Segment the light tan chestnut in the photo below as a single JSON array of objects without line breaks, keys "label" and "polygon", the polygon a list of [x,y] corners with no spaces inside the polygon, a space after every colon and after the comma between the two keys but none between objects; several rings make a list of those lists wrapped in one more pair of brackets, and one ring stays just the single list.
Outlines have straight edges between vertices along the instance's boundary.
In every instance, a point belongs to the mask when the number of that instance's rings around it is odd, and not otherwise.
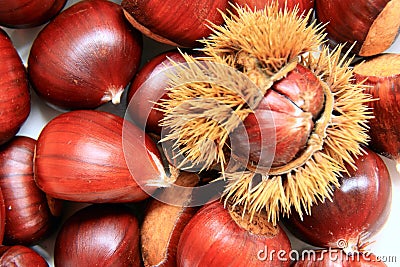
[{"label": "light tan chestnut", "polygon": [[[184,228],[196,212],[198,208],[185,205],[172,205],[156,199],[152,199],[149,203],[146,210],[140,233],[142,258],[145,266],[172,267],[176,266],[176,256],[177,248],[180,236]],[[175,181],[175,185],[187,187],[193,187],[199,183],[199,176],[193,173],[181,172]],[[182,200],[182,204],[190,202],[192,192],[188,191],[184,194],[179,194]],[[170,194],[170,192],[165,191],[160,194]]]},{"label": "light tan chestnut", "polygon": [[365,84],[369,86],[365,90],[377,100],[369,103],[375,117],[370,120],[370,129],[369,134],[371,138],[370,147],[377,152],[393,159],[397,161],[397,167],[400,173],[400,82],[400,54],[383,54],[375,58],[370,59],[366,62],[358,65],[354,67],[355,80],[358,82],[365,81]]},{"label": "light tan chestnut", "polygon": [[320,0],[316,2],[315,11],[317,19],[322,23],[326,23],[326,31],[328,35],[329,42],[334,45],[340,43],[346,43],[348,47],[353,44],[352,52],[361,56],[373,56],[381,53],[390,47],[394,41],[398,33],[400,26],[400,0],[369,0],[359,1],[333,0]]},{"label": "light tan chestnut", "polygon": [[142,188],[146,187],[146,192],[150,192],[156,188],[146,184],[148,180],[161,180],[165,175],[161,162],[159,152],[154,142],[140,129],[122,118],[107,112],[88,110],[79,110],[62,114],[50,121],[43,129],[38,139],[35,158],[35,179],[39,187],[49,195],[56,198],[80,202],[91,202],[95,203],[112,202],[124,202],[141,201],[149,196]]}]

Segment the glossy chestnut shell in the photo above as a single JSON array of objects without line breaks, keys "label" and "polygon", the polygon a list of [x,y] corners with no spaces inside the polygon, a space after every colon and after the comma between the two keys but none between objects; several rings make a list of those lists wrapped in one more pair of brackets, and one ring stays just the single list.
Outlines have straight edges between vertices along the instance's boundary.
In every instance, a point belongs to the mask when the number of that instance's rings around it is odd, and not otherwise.
[{"label": "glossy chestnut shell", "polygon": [[37,0],[33,1],[27,0],[0,0],[0,25],[7,27],[14,28],[28,28],[38,26],[44,24],[58,14],[64,6],[67,0]]},{"label": "glossy chestnut shell", "polygon": [[64,223],[57,236],[54,251],[54,262],[56,267],[67,266],[89,266],[95,263],[104,266],[140,266],[139,237],[139,226],[137,218],[130,209],[122,205],[98,204],[86,207],[76,212]]},{"label": "glossy chestnut shell", "polygon": [[0,145],[10,140],[18,131],[27,118],[30,112],[30,93],[25,68],[22,63],[21,59],[7,34],[0,28],[0,111]]},{"label": "glossy chestnut shell", "polygon": [[37,186],[33,177],[33,160],[36,140],[23,136],[16,136],[8,143],[0,147],[0,187],[3,194],[4,201],[6,208],[6,222],[4,243],[8,245],[22,244],[23,245],[31,245],[48,236],[54,229],[56,218],[52,213],[48,203],[48,199],[44,193]]},{"label": "glossy chestnut shell", "polygon": [[119,103],[123,91],[135,74],[140,63],[142,48],[142,37],[140,33],[131,27],[124,17],[120,5],[106,0],[86,0],[75,4],[62,12],[39,33],[32,46],[28,60],[28,74],[33,87],[40,97],[49,103],[58,107],[69,110],[74,109],[91,109],[111,101],[115,104]]},{"label": "glossy chestnut shell", "polygon": [[177,266],[181,267],[186,266],[243,266],[244,263],[249,266],[290,266],[290,261],[288,257],[285,261],[275,256],[270,257],[269,251],[282,251],[288,255],[291,248],[290,242],[286,234],[279,226],[273,227],[271,225],[259,223],[255,220],[254,224],[250,223],[245,219],[240,226],[236,220],[242,215],[234,215],[224,208],[221,202],[217,201],[205,205],[197,212],[184,229],[181,235],[177,252]]},{"label": "glossy chestnut shell", "polygon": [[[47,194],[55,198],[79,202],[91,202],[95,203],[114,202],[129,202],[145,200],[149,195],[143,189],[146,185],[147,180],[158,179],[164,175],[164,170],[159,162],[161,157],[155,143],[139,128],[118,116],[107,112],[88,110],[78,110],[64,113],[51,120],[44,128],[40,134],[37,143],[34,168],[35,180],[39,187]],[[128,160],[137,167],[134,173],[128,165]],[[145,190],[149,192],[154,191],[157,187],[150,187]]]},{"label": "glossy chestnut shell", "polygon": [[225,12],[229,5],[227,0],[195,0],[191,1],[181,0],[178,1],[174,0],[123,0],[121,4],[125,12],[125,16],[132,25],[146,35],[154,40],[174,46],[187,47],[194,47],[200,45],[199,40],[211,34],[211,31],[208,26],[210,22],[218,25],[223,23],[221,12]]},{"label": "glossy chestnut shell", "polygon": [[291,214],[288,219],[284,221],[285,225],[295,236],[304,241],[315,246],[322,247],[340,248],[353,251],[357,251],[370,238],[380,230],[388,217],[390,212],[391,200],[391,184],[390,175],[384,161],[375,153],[368,149],[365,149],[367,153],[354,160],[357,171],[348,166],[348,174],[345,174],[340,180],[340,188],[336,188],[333,194],[332,201],[326,199],[325,202],[314,205],[311,209],[311,215],[305,215],[302,219],[295,213]]}]

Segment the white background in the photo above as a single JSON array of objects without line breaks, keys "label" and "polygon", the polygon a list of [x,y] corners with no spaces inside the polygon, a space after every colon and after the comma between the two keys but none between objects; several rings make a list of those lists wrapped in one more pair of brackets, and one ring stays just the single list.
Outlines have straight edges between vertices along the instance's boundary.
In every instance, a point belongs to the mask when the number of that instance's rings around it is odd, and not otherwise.
[{"label": "white background", "polygon": [[[394,161],[384,158],[390,172],[392,180],[393,192],[392,207],[390,216],[384,227],[375,238],[375,242],[369,247],[371,251],[380,257],[391,257],[398,262],[385,262],[389,266],[398,266],[400,262],[400,247],[397,242],[400,238],[399,222],[400,216],[400,174],[396,172]],[[32,92],[32,106],[30,115],[18,134],[28,136],[36,139],[44,126],[49,120],[61,113],[45,104]],[[20,55],[24,63],[26,64],[32,42],[42,27],[38,27],[31,29],[5,29],[10,36]],[[155,55],[163,51],[171,49],[171,47],[157,43],[144,37],[144,54],[142,60],[142,64]],[[52,237],[42,242],[39,246],[34,248],[47,258],[52,266],[52,257],[55,234]],[[98,109],[115,113],[122,116],[124,112],[124,102],[121,105],[116,107],[111,104],[106,104]],[[310,248],[310,246],[290,236],[293,248],[298,250]],[[387,52],[400,53],[400,36]],[[71,204],[66,214],[70,214],[75,210],[81,208],[83,204]],[[69,0],[66,7],[80,1],[77,0]],[[114,1],[113,2],[119,3],[122,1]]]}]

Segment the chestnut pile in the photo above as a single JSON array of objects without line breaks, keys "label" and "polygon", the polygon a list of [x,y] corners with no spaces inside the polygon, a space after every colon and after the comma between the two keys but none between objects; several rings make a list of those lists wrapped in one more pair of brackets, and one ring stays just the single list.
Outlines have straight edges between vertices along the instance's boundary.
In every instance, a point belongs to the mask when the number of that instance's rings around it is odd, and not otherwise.
[{"label": "chestnut pile", "polygon": [[[363,1],[321,0],[206,0],[185,1],[125,0],[120,1],[98,0],[0,0],[0,266],[359,266],[387,266],[368,248],[391,216],[395,181],[400,172],[400,48],[393,46],[400,29],[400,0]],[[24,34],[29,56],[21,56],[21,40]],[[386,162],[397,164],[398,173],[389,170]],[[304,242],[302,249],[293,245],[294,240]],[[384,53],[391,47],[398,51]]]}]

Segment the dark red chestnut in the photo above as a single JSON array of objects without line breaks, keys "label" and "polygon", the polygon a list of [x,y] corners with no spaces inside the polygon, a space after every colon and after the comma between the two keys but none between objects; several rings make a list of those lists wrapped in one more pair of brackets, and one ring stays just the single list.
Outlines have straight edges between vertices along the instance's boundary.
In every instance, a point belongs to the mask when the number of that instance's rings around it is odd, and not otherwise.
[{"label": "dark red chestnut", "polygon": [[7,27],[14,28],[28,28],[44,24],[52,18],[59,13],[64,6],[67,0],[37,0],[33,1],[29,0],[0,0],[0,25]]},{"label": "dark red chestnut", "polygon": [[4,31],[0,28],[0,111],[0,145],[11,139],[18,131],[27,118],[30,112],[30,95],[26,73],[25,69],[19,56],[10,39]]},{"label": "dark red chestnut", "polygon": [[[197,208],[186,205],[172,205],[164,202],[157,199],[153,199],[148,203],[140,229],[141,251],[142,256],[145,267],[155,266],[160,267],[172,267],[176,266],[176,258],[177,248],[180,236],[184,228],[191,219],[197,210]],[[189,187],[193,187],[199,183],[199,176],[194,173],[181,172],[174,185]],[[183,203],[190,200],[190,195],[186,195],[180,194],[179,196]],[[171,194],[167,190],[160,194]]]},{"label": "dark red chestnut", "polygon": [[119,103],[123,91],[135,74],[140,62],[142,49],[142,38],[140,33],[131,27],[124,17],[120,5],[106,0],[86,0],[72,6],[61,13],[42,30],[33,43],[28,60],[28,71],[31,82],[38,95],[48,102],[64,109],[81,109],[94,108],[104,103],[111,101],[115,104]]},{"label": "dark red chestnut", "polygon": [[383,54],[379,56],[371,59],[354,67],[355,82],[363,82],[368,86],[365,90],[376,100],[367,104],[372,108],[374,117],[369,121],[370,129],[369,134],[371,138],[369,145],[373,150],[384,155],[396,160],[400,170],[400,82],[400,54]]},{"label": "dark red chestnut", "polygon": [[171,0],[123,0],[121,4],[124,10],[125,16],[132,25],[147,36],[157,41],[174,46],[187,47],[199,46],[198,40],[210,35],[211,31],[208,26],[210,22],[218,25],[223,23],[221,12],[225,12],[229,5],[227,0],[199,0],[189,1],[183,0],[179,1]]},{"label": "dark red chestnut", "polygon": [[54,251],[54,263],[56,267],[69,266],[89,266],[95,264],[100,264],[103,266],[140,266],[139,237],[139,229],[138,220],[129,208],[121,205],[101,204],[86,207],[73,214],[63,225],[57,236]]},{"label": "dark red chestnut", "polygon": [[33,178],[33,158],[36,142],[33,138],[18,136],[6,144],[0,147],[0,188],[3,193],[4,201],[6,208],[6,222],[4,243],[8,245],[20,244],[27,245],[31,245],[44,238],[53,230],[55,219],[49,207],[46,195],[38,188]]},{"label": "dark red chestnut", "polygon": [[295,262],[292,267],[384,267],[387,265],[379,260],[374,254],[366,252],[367,253],[357,253],[349,255],[345,254],[342,250],[338,249],[331,249],[329,250],[309,250],[305,253],[303,258]]},{"label": "dark red chestnut", "polygon": [[383,160],[375,153],[367,149],[366,154],[354,160],[357,170],[348,167],[348,175],[343,176],[340,181],[340,188],[336,188],[333,194],[332,201],[327,200],[311,207],[311,215],[307,215],[301,218],[295,213],[290,215],[289,219],[284,221],[288,229],[297,237],[306,242],[315,246],[322,247],[342,248],[346,251],[358,251],[363,245],[370,238],[380,230],[388,217],[390,212],[391,200],[391,182],[388,170]]},{"label": "dark red chestnut", "polygon": [[47,267],[49,266],[45,259],[38,253],[32,249],[28,247],[19,245],[13,246],[0,246],[0,266],[27,267]]},{"label": "dark red chestnut", "polygon": [[[278,226],[273,226],[266,219],[262,213],[255,216],[251,222],[249,214],[242,217],[240,210],[231,208],[226,210],[221,202],[217,201],[202,207],[189,222],[182,232],[178,246],[177,255],[177,266],[181,267],[186,266],[231,266],[233,267],[246,265],[249,266],[290,266],[289,254],[291,247],[288,237],[282,229]],[[273,252],[270,254],[271,251],[279,252],[279,256]]]},{"label": "dark red chestnut", "polygon": [[142,189],[146,187],[147,192],[153,192],[157,187],[147,186],[149,180],[161,181],[165,175],[156,145],[142,130],[122,118],[107,112],[88,110],[78,110],[64,113],[51,120],[44,128],[38,138],[34,162],[34,170],[35,180],[40,188],[47,194],[55,198],[81,202],[125,202],[140,201],[150,196]]},{"label": "dark red chestnut", "polygon": [[320,0],[316,1],[315,14],[320,23],[326,23],[326,31],[328,35],[329,42],[333,45],[347,43],[347,47],[354,44],[352,52],[361,56],[370,56],[380,54],[391,46],[397,36],[400,26],[400,0],[366,0],[360,1],[334,0]]}]

